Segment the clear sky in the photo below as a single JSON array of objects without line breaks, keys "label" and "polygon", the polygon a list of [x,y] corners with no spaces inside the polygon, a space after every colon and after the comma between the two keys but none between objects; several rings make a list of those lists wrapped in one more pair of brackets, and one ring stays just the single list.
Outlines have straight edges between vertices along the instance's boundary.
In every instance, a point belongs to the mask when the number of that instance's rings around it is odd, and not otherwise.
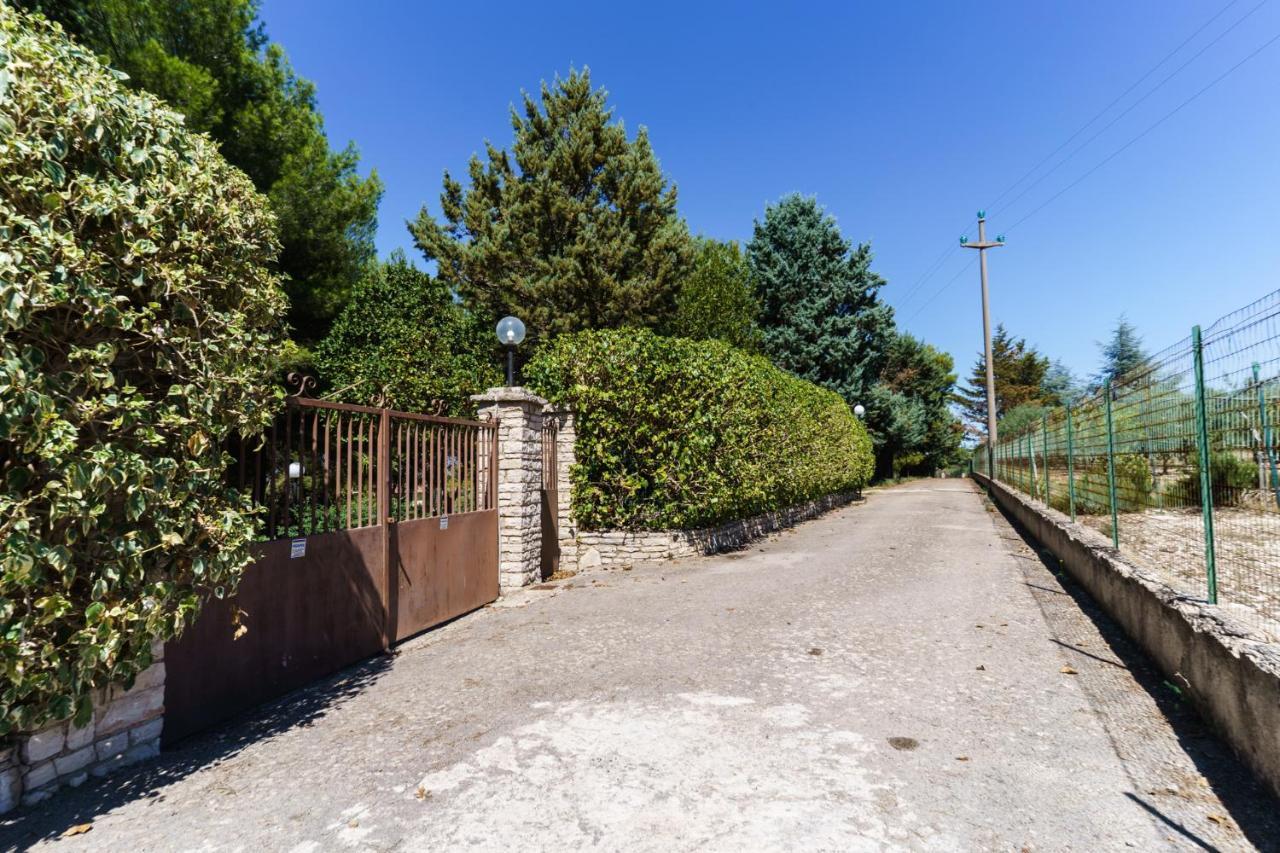
[{"label": "clear sky", "polygon": [[[1097,368],[1097,342],[1124,312],[1155,350],[1280,286],[1280,42],[1275,42],[1099,168],[1105,159],[1280,32],[1280,3],[1252,0],[1095,0],[964,3],[425,3],[384,0],[264,0],[262,18],[301,74],[316,82],[330,137],[339,146],[352,139],[386,183],[377,244],[382,255],[401,246],[420,261],[403,225],[425,204],[436,214],[443,169],[459,174],[485,140],[510,145],[509,104],[571,66],[587,66],[629,129],[646,125],[664,169],[679,187],[680,209],[694,232],[745,242],[766,204],[792,191],[815,195],[852,239],[870,242],[900,325],[954,355],[964,375],[982,344],[976,253],[953,248],[979,208],[988,208],[990,235],[1007,231],[1008,245],[990,255],[993,317],[1083,375]],[[1144,76],[1144,80],[1023,183],[1000,195]]]}]

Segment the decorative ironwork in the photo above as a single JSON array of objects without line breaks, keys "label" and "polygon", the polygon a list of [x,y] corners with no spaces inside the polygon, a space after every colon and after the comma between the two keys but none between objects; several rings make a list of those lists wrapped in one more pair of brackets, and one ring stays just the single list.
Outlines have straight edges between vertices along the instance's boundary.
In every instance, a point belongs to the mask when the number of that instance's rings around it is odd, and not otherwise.
[{"label": "decorative ironwork", "polygon": [[288,396],[303,398],[311,396],[307,393],[316,387],[316,381],[314,377],[297,372],[289,372],[286,378],[287,385],[296,388]]}]

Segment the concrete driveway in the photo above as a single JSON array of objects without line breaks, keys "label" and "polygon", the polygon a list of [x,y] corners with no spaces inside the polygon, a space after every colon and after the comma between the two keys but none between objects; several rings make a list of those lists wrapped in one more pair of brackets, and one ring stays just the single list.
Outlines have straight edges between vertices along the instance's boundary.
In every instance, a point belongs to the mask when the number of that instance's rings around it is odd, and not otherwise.
[{"label": "concrete driveway", "polygon": [[[1027,547],[966,481],[934,479],[871,492],[863,501],[732,555],[578,577],[521,593],[403,645],[396,656],[360,666],[223,730],[187,742],[129,776],[96,782],[5,818],[0,829],[9,845],[78,850],[610,850],[1074,850],[1249,849],[1279,838],[1275,805],[1109,624]],[[85,822],[93,829],[59,841],[65,829]]]}]

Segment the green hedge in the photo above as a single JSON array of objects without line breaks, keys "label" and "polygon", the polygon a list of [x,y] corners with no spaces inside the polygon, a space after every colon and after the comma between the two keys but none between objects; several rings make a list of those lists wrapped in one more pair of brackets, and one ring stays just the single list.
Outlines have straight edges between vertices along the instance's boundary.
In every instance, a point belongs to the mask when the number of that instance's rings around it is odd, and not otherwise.
[{"label": "green hedge", "polygon": [[572,471],[573,513],[584,529],[688,529],[749,516],[865,485],[874,468],[871,443],[865,428],[839,396],[776,368],[763,357],[746,354],[720,342],[658,337],[649,331],[615,330],[563,335],[537,353],[525,370],[526,383],[540,394],[574,412],[577,426],[576,465]]},{"label": "green hedge", "polygon": [[151,662],[152,639],[171,637],[193,618],[204,598],[231,593],[249,560],[256,513],[248,498],[225,488],[223,440],[234,431],[249,435],[270,423],[279,398],[272,373],[279,354],[285,301],[272,268],[276,254],[275,221],[247,177],[227,165],[211,142],[184,129],[183,120],[153,97],[126,92],[112,72],[42,19],[22,15],[0,2],[0,424],[0,670],[0,733],[71,716],[88,720],[93,690],[119,680],[127,685]]}]

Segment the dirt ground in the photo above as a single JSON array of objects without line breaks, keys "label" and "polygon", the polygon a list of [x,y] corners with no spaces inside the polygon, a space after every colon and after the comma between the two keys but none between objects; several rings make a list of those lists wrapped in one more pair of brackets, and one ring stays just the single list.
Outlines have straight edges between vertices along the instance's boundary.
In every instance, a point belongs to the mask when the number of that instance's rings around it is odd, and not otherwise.
[{"label": "dirt ground", "polygon": [[[568,578],[514,595],[401,646],[398,654],[356,667],[215,732],[189,740],[130,773],[86,785],[0,819],[3,847],[78,850],[664,850],[1276,850],[1280,809],[1145,660],[1055,567],[1038,556],[966,480],[932,480],[869,492],[864,500],[730,555]],[[81,823],[90,831],[59,838]]]}]

